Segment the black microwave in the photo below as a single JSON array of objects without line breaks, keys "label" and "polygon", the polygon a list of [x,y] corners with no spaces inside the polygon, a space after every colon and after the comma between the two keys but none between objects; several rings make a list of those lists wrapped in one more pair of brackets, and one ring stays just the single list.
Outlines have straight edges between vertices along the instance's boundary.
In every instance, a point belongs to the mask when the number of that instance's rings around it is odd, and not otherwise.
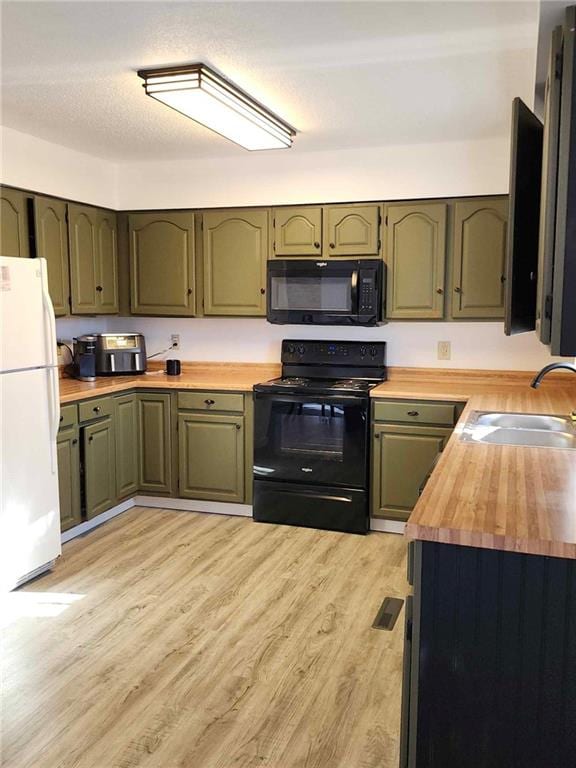
[{"label": "black microwave", "polygon": [[377,259],[316,261],[307,259],[275,259],[267,262],[267,318],[270,323],[280,324],[375,325],[381,321],[383,306],[383,262]]}]

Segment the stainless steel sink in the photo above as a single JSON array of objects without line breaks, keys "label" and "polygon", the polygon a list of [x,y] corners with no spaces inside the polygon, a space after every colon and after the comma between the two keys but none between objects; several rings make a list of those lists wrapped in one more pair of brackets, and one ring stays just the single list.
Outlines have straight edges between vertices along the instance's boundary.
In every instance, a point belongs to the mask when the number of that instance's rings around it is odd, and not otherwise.
[{"label": "stainless steel sink", "polygon": [[572,420],[568,417],[533,414],[511,413],[481,413],[476,420],[476,425],[533,430],[542,430],[558,432],[570,431],[572,427]]},{"label": "stainless steel sink", "polygon": [[576,425],[570,417],[533,414],[486,412],[473,411],[470,415],[461,435],[461,440],[465,442],[555,448],[576,450]]}]

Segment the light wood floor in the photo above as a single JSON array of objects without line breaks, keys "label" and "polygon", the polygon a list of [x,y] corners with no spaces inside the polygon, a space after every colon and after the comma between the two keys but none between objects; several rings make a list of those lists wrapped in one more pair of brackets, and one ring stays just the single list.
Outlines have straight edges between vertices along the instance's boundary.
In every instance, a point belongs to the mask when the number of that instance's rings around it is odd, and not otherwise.
[{"label": "light wood floor", "polygon": [[405,596],[405,541],[399,536],[373,533],[367,537],[255,523],[247,518],[136,508],[67,545],[55,571],[15,593],[31,612],[62,612],[52,616],[18,618],[4,632],[2,768],[251,768],[397,768],[403,632],[403,612],[393,632],[370,629],[374,617],[385,595]]}]

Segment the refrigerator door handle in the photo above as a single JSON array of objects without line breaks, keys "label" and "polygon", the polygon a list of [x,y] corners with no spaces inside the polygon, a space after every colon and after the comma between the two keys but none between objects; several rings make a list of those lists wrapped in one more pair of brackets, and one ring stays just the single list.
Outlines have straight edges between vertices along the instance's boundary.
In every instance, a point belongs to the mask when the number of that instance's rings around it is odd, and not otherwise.
[{"label": "refrigerator door handle", "polygon": [[56,326],[53,305],[48,291],[47,272],[47,261],[43,258],[39,258],[42,276],[42,291],[44,315],[46,320],[45,332],[47,337],[46,341],[47,353],[50,414],[51,461],[53,474],[57,473],[55,442],[58,434],[60,414],[59,389],[57,360],[56,351]]}]

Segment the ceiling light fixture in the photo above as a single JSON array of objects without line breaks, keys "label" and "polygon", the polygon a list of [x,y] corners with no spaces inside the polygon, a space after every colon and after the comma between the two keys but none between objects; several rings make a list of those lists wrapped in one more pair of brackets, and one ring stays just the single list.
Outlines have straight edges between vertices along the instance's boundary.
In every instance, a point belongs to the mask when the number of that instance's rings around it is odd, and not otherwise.
[{"label": "ceiling light fixture", "polygon": [[287,148],[292,145],[295,130],[277,116],[235,85],[202,63],[183,66],[138,71],[138,75],[143,79],[146,94],[249,150]]}]

